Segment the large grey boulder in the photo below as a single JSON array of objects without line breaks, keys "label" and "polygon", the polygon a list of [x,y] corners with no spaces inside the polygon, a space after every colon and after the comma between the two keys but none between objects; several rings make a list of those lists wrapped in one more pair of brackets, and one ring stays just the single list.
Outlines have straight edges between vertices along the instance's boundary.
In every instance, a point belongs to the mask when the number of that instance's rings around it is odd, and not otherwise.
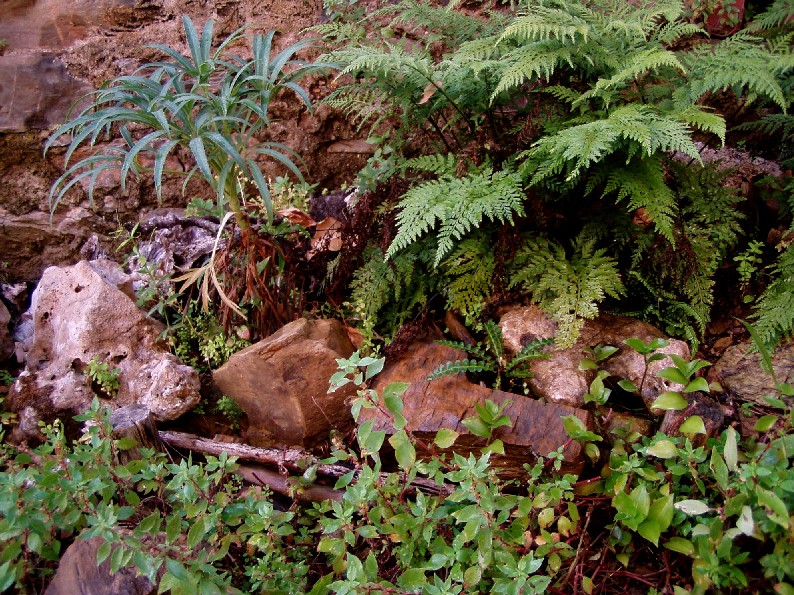
[{"label": "large grey boulder", "polygon": [[[33,295],[30,309],[23,317],[23,329],[27,328],[27,335],[19,346],[18,353],[24,359],[25,368],[9,392],[8,405],[17,412],[20,422],[13,435],[16,440],[36,440],[39,436],[37,422],[61,418],[68,426],[73,416],[86,410],[95,396],[100,396],[112,409],[134,404],[145,405],[159,421],[175,419],[199,403],[199,382],[198,373],[169,352],[161,337],[164,327],[136,307],[129,277],[110,260],[82,261],[71,267],[52,267],[47,269]],[[119,369],[117,394],[111,398],[93,388],[84,371],[93,358]]]},{"label": "large grey boulder", "polygon": [[286,325],[269,337],[235,354],[213,374],[214,382],[221,391],[235,400],[248,416],[249,424],[247,439],[254,446],[293,445],[307,447],[328,437],[330,429],[346,430],[351,426],[352,420],[346,400],[356,392],[352,384],[328,395],[329,378],[337,371],[337,358],[348,358],[354,350],[343,325],[337,320],[312,320],[300,319]]},{"label": "large grey boulder", "polygon": [[[602,314],[598,319],[585,321],[579,338],[573,347],[552,352],[551,357],[534,361],[531,367],[534,377],[529,379],[528,384],[534,393],[548,401],[578,407],[583,404],[583,397],[588,391],[595,372],[588,370],[580,370],[579,365],[586,354],[585,349],[599,345],[611,345],[621,349],[613,355],[600,363],[601,367],[617,380],[625,379],[642,388],[641,397],[647,408],[663,391],[678,390],[682,387],[655,375],[664,368],[674,364],[669,357],[646,365],[643,356],[624,344],[625,339],[635,337],[646,343],[659,337],[669,340],[669,345],[658,351],[668,354],[675,354],[689,360],[690,350],[685,342],[665,337],[660,331],[651,325],[632,318]],[[538,307],[533,305],[512,310],[502,316],[499,324],[502,331],[506,350],[513,354],[517,353],[530,342],[538,338],[553,338],[556,330],[556,324]]]}]

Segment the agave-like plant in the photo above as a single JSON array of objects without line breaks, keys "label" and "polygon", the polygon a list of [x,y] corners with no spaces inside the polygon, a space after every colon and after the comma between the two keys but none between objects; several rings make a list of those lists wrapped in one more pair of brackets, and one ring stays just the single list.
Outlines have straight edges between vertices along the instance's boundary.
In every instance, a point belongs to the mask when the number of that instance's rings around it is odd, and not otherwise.
[{"label": "agave-like plant", "polygon": [[[325,67],[322,63],[309,63],[295,58],[298,52],[312,45],[310,39],[298,42],[272,55],[274,32],[248,36],[243,26],[213,48],[213,21],[208,19],[200,35],[189,17],[182,18],[189,56],[165,45],[152,45],[166,56],[162,61],[145,64],[131,75],[114,79],[86,97],[89,104],[75,118],[59,127],[46,142],[45,152],[63,137],[71,136],[65,155],[66,170],[55,182],[50,193],[50,208],[53,213],[69,189],[79,182],[86,181],[91,202],[97,178],[106,170],[119,170],[123,191],[130,176],[152,176],[158,198],[162,197],[163,175],[184,175],[183,193],[191,179],[198,174],[215,191],[218,207],[226,211],[210,261],[173,280],[184,282],[182,290],[196,283],[206,306],[211,285],[221,298],[221,319],[228,323],[230,310],[245,318],[240,305],[247,303],[256,307],[259,330],[266,332],[289,320],[296,291],[292,280],[298,277],[285,271],[284,253],[276,238],[254,233],[243,203],[246,196],[260,194],[269,223],[273,223],[273,209],[269,186],[260,167],[266,160],[275,160],[303,180],[295,161],[301,159],[292,149],[280,143],[261,141],[257,136],[270,124],[269,109],[272,100],[283,91],[291,92],[311,110],[309,94],[296,82],[302,77]],[[187,171],[167,171],[168,156],[179,150],[189,150],[195,164]],[[220,233],[232,215],[242,233],[219,250]],[[231,53],[231,48],[246,38],[250,39],[250,58]],[[99,147],[93,154],[72,163],[79,146]],[[110,145],[97,143],[115,133],[121,136],[121,143]]]},{"label": "agave-like plant", "polygon": [[[71,135],[65,155],[66,170],[55,182],[50,193],[50,207],[53,212],[69,189],[82,180],[88,180],[89,199],[93,201],[93,190],[99,175],[106,170],[120,169],[122,190],[129,176],[152,175],[158,198],[161,198],[163,173],[186,175],[185,184],[197,173],[216,191],[218,205],[232,212],[240,229],[247,230],[250,224],[241,203],[247,187],[260,193],[271,221],[273,214],[269,188],[260,166],[261,158],[277,160],[302,180],[301,174],[293,159],[298,157],[288,146],[273,142],[260,142],[255,136],[270,124],[268,112],[271,101],[283,90],[290,90],[311,110],[311,102],[307,92],[295,81],[323,66],[295,59],[296,53],[312,44],[309,40],[299,41],[271,57],[274,32],[252,36],[250,60],[229,52],[229,47],[245,37],[245,27],[237,30],[213,49],[213,20],[207,20],[200,37],[190,17],[184,16],[182,20],[190,55],[184,55],[168,45],[152,45],[167,55],[164,61],[145,64],[131,75],[118,77],[87,96],[89,103],[75,118],[59,127],[46,142],[45,152],[60,138]],[[187,172],[165,171],[168,156],[180,147],[188,147],[196,164]],[[77,148],[87,144],[92,147],[117,127],[123,142],[122,146],[104,145],[95,153],[71,164]]]}]

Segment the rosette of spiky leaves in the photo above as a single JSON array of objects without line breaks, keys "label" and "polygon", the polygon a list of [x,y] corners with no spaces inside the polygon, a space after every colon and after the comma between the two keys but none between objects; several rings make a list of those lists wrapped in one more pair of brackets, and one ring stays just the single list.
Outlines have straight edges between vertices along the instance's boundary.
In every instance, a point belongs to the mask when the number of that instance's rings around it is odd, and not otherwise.
[{"label": "rosette of spiky leaves", "polygon": [[[246,191],[255,189],[263,198],[268,216],[272,219],[270,191],[260,166],[261,159],[275,160],[301,179],[301,174],[293,160],[298,156],[283,144],[257,141],[256,135],[270,123],[268,112],[271,100],[280,92],[290,90],[310,109],[311,103],[307,93],[295,82],[302,76],[323,66],[306,64],[294,59],[296,53],[312,44],[308,41],[298,42],[271,56],[274,32],[254,35],[251,44],[252,58],[248,59],[227,52],[229,46],[244,37],[244,29],[238,29],[213,49],[213,21],[208,19],[200,35],[189,17],[184,16],[183,27],[190,52],[187,56],[166,45],[153,45],[167,57],[162,61],[143,65],[133,75],[118,77],[87,96],[90,104],[72,120],[59,127],[46,143],[45,151],[66,136],[71,137],[65,155],[66,170],[53,185],[50,195],[51,212],[55,210],[68,190],[79,182],[86,181],[90,200],[99,176],[109,170],[119,170],[123,190],[130,176],[149,175],[153,179],[157,196],[161,198],[163,174],[185,175],[185,184],[198,173],[216,193],[218,204],[232,211],[240,228],[248,228],[241,201]],[[93,154],[72,163],[77,150],[84,146],[93,147],[117,129],[121,137],[120,143],[101,147]],[[169,158],[180,149],[188,149],[195,163],[187,172],[168,169]]]},{"label": "rosette of spiky leaves", "polygon": [[501,329],[496,322],[489,320],[482,325],[486,336],[485,341],[474,344],[467,344],[461,341],[439,340],[438,344],[465,351],[473,357],[447,362],[438,366],[428,378],[430,380],[453,374],[490,372],[497,375],[493,386],[497,390],[502,387],[505,378],[523,379],[533,377],[529,365],[534,360],[549,356],[542,350],[554,343],[552,339],[536,339],[524,346],[520,352],[511,357],[506,353]]}]

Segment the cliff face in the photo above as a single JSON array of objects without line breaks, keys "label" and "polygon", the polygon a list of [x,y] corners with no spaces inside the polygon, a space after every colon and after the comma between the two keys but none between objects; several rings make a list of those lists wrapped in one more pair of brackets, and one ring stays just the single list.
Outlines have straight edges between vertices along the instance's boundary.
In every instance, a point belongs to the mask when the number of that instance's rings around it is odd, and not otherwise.
[{"label": "cliff face", "polygon": [[[103,180],[95,195],[96,203],[90,206],[84,189],[71,191],[51,221],[47,196],[52,183],[63,171],[63,149],[57,148],[43,157],[43,144],[54,127],[66,120],[69,109],[80,97],[113,77],[133,72],[141,63],[161,58],[161,54],[147,45],[158,43],[185,49],[180,16],[187,13],[200,27],[207,18],[214,18],[217,39],[244,25],[253,24],[251,31],[279,30],[278,44],[286,45],[304,37],[302,30],[322,20],[322,0],[197,0],[9,0],[0,4],[0,75],[0,262],[9,281],[37,279],[46,266],[77,261],[81,245],[95,232],[101,240],[122,222],[134,220],[158,207],[152,186],[146,181],[134,182],[123,195],[112,175]],[[313,115],[288,98],[275,104],[269,138],[289,145],[304,159],[306,180],[332,189],[363,166],[368,148],[342,119],[321,106]],[[164,191],[164,206],[184,205],[177,179]],[[319,79],[305,82],[314,100],[326,95],[326,80]]]}]

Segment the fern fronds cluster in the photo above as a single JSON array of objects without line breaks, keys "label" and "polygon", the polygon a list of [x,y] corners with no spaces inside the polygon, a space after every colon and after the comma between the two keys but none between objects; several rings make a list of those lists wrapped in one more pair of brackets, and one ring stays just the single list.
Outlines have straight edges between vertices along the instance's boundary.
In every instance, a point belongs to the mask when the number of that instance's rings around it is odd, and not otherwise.
[{"label": "fern fronds cluster", "polygon": [[472,170],[461,178],[445,172],[436,179],[417,184],[404,195],[398,206],[400,210],[397,216],[398,231],[385,256],[391,258],[433,230],[438,246],[432,263],[435,267],[452,252],[456,242],[478,227],[484,219],[505,224],[513,224],[514,215],[524,216],[523,201],[525,197],[521,175],[507,167],[500,171],[494,171],[492,166],[486,165]]},{"label": "fern fronds cluster", "polygon": [[794,336],[794,280],[794,243],[790,243],[782,252],[773,268],[773,272],[776,278],[767,288],[760,298],[754,315],[756,329],[764,342],[769,345],[779,344],[782,340]]},{"label": "fern fronds cluster", "polygon": [[518,253],[513,264],[514,272],[510,279],[510,287],[520,286],[531,294],[533,302],[539,304],[558,325],[556,343],[562,349],[574,344],[586,319],[594,319],[598,313],[598,304],[608,296],[618,298],[626,292],[618,270],[616,261],[607,255],[605,250],[596,248],[593,240],[580,237],[573,242],[572,255],[568,257],[563,246],[544,237],[532,237],[527,240]]}]

